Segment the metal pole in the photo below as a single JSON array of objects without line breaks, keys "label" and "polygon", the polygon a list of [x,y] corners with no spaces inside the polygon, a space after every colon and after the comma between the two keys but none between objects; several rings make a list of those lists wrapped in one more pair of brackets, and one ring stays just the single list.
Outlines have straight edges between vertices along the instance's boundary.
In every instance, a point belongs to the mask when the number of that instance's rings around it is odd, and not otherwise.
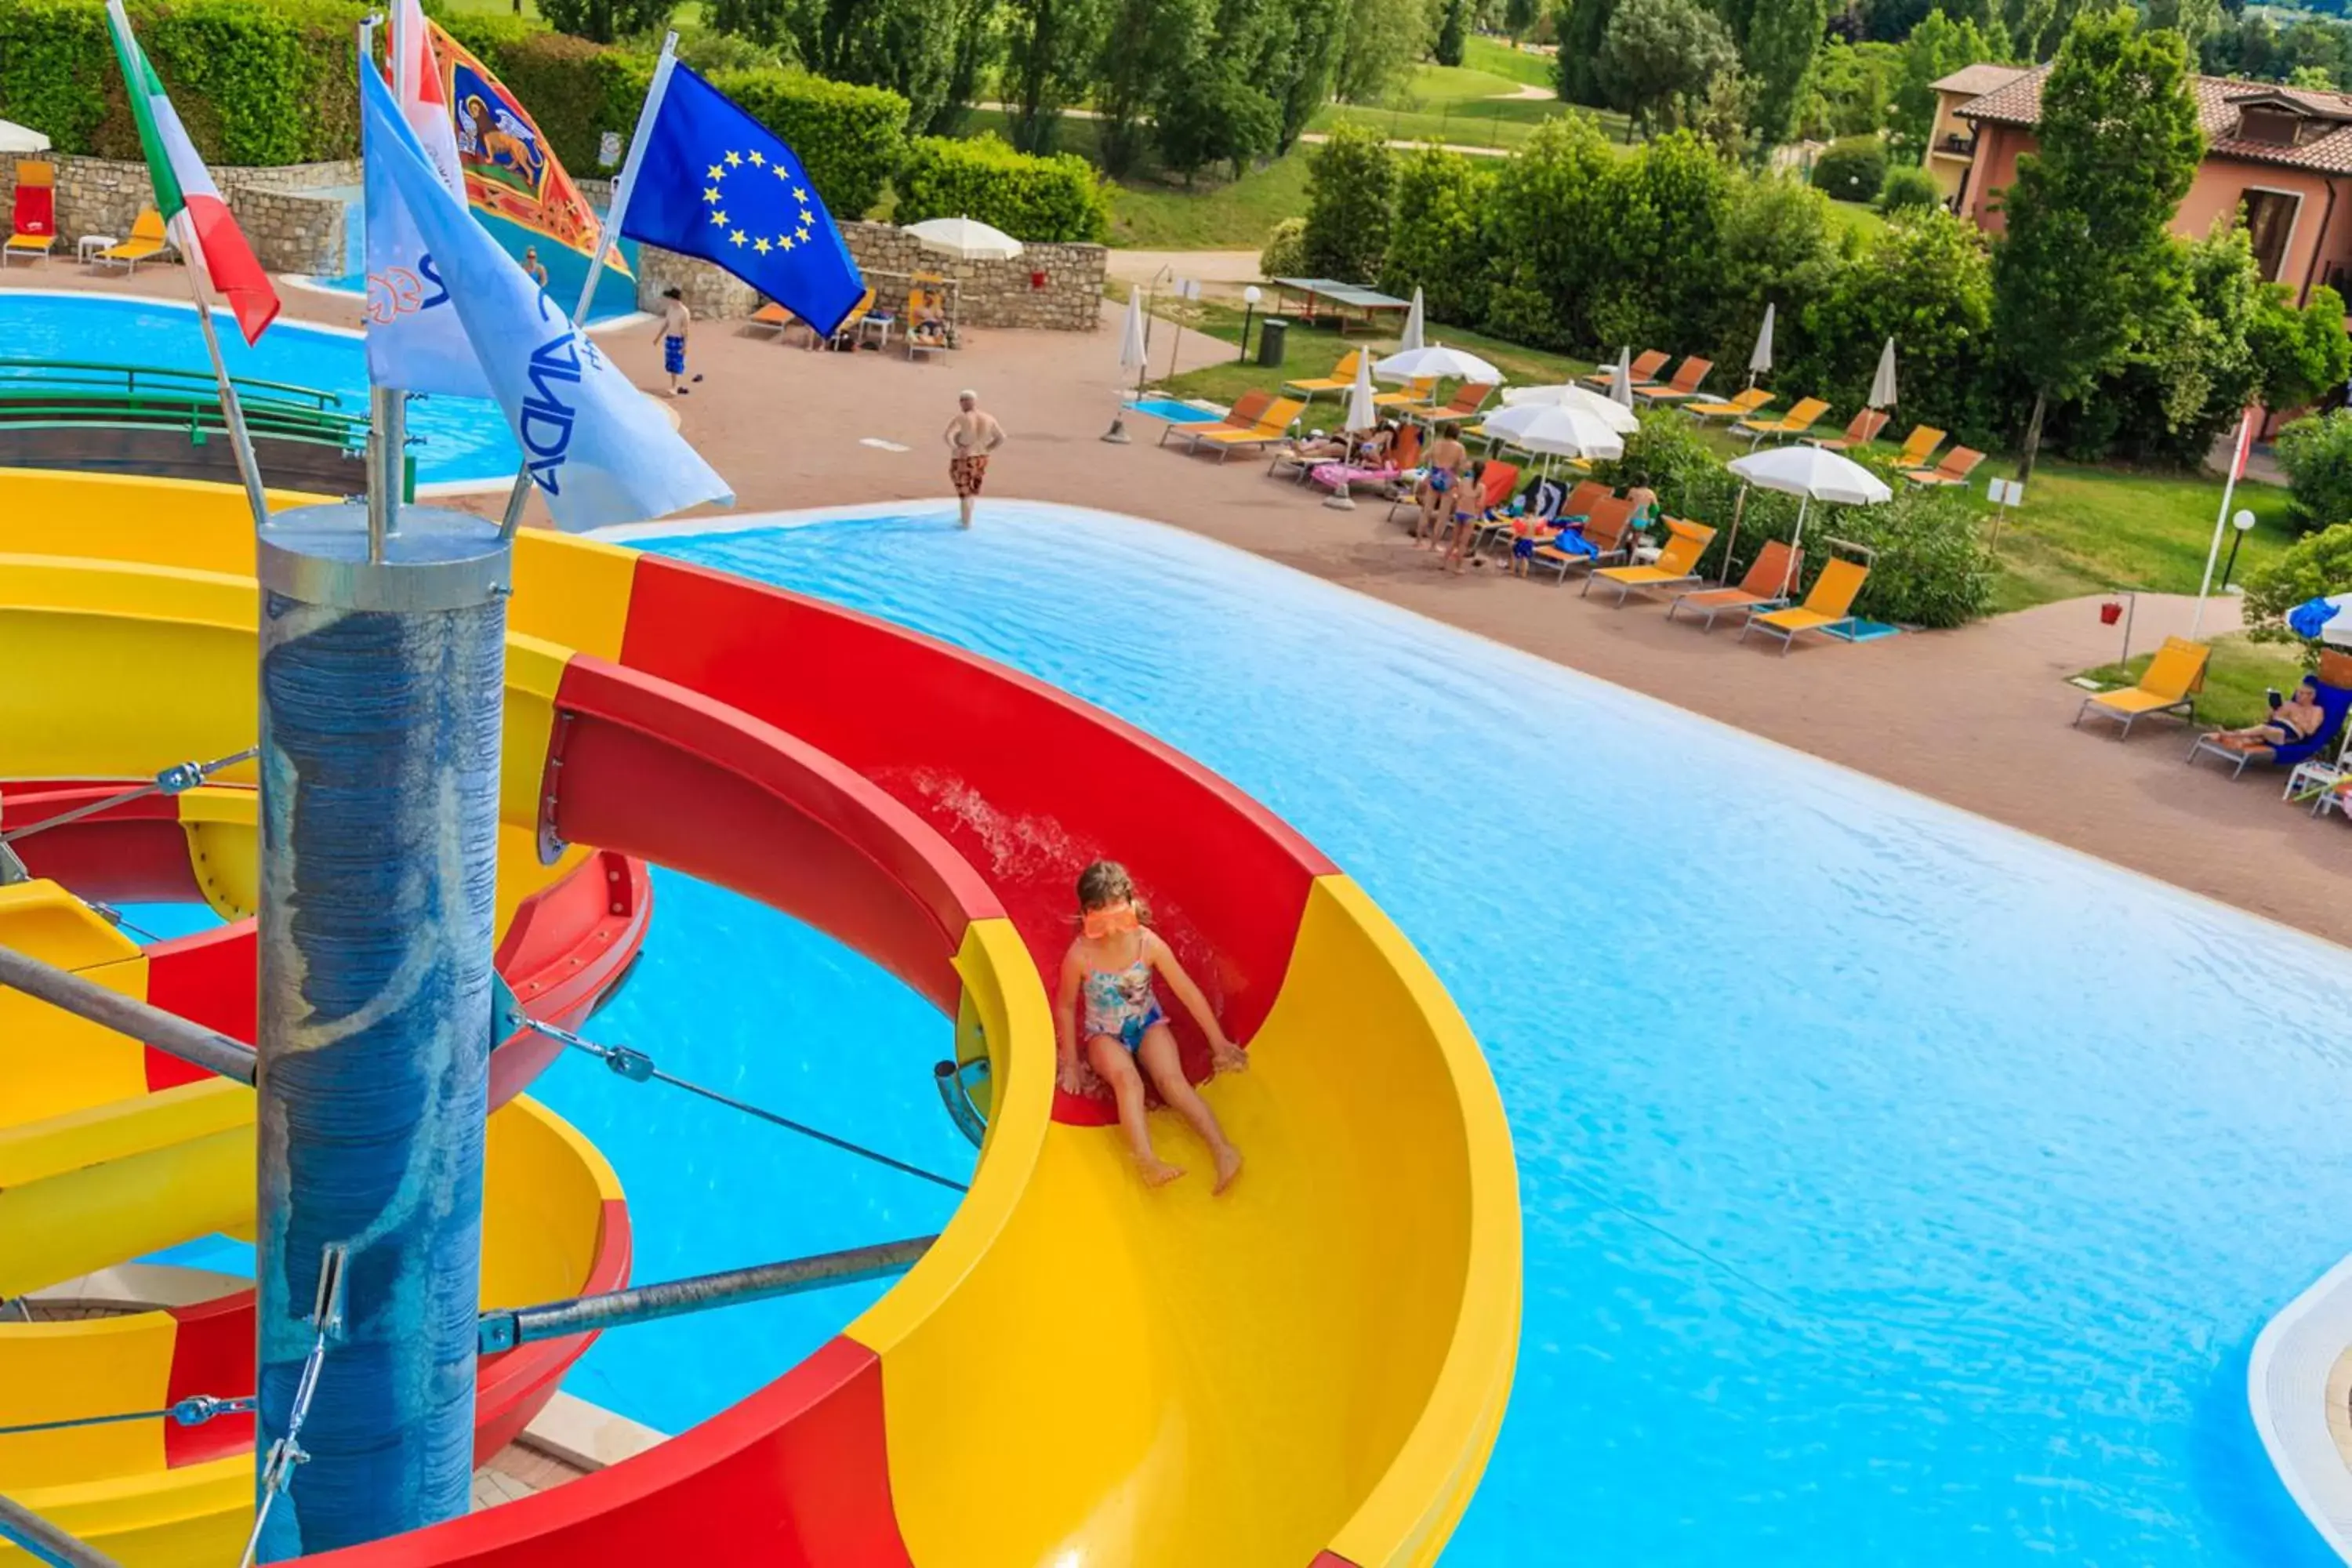
[{"label": "metal pole", "polygon": [[485,1314],[478,1324],[478,1348],[487,1354],[520,1344],[640,1323],[703,1310],[896,1276],[918,1262],[937,1238],[935,1235]]},{"label": "metal pole", "polygon": [[[262,876],[257,992],[256,1452],[272,1455],[299,1433],[299,1465],[257,1468],[256,1510],[267,1510],[254,1560],[270,1563],[377,1540],[465,1514],[472,1475],[484,1132],[487,1110],[505,623],[511,554],[487,521],[446,509],[414,507],[374,562],[362,504],[340,503],[281,513],[259,540]],[[354,1258],[335,1354],[318,1366],[320,1283],[339,1244]]]},{"label": "metal pole", "polygon": [[402,497],[404,440],[404,393],[397,388],[373,385],[370,390],[371,434],[366,456],[368,558],[371,564],[381,565],[384,563],[386,540],[397,531]]},{"label": "metal pole", "polygon": [[[590,264],[571,315],[575,328],[583,325],[605,265],[606,253],[619,241],[628,204],[637,181],[649,133],[666,94],[676,62],[677,32],[667,33],[624,163],[614,183],[612,204],[595,240]],[[527,456],[513,481],[503,512],[499,536],[500,543],[510,542],[519,529],[531,486]]]},{"label": "metal pole", "polygon": [[183,269],[187,273],[204,341],[214,367],[224,418],[257,529],[268,526],[270,510],[239,400],[227,370],[211,315],[211,304],[202,279],[202,268],[191,266]]},{"label": "metal pole", "polygon": [[2234,563],[2244,535],[2244,531],[2233,529],[2229,555],[2221,573],[2221,588],[2224,593],[2228,592],[2231,577],[2234,569]]},{"label": "metal pole", "polygon": [[2137,591],[2125,591],[2126,604],[2122,652],[2118,662],[2127,667],[2129,657],[2133,623],[2136,614]]},{"label": "metal pole", "polygon": [[236,1081],[251,1085],[256,1078],[256,1057],[249,1048],[220,1033],[12,949],[0,947],[0,984],[72,1015],[129,1037],[175,1058]]},{"label": "metal pole", "polygon": [[2197,600],[2193,609],[2189,638],[2195,640],[2200,629],[2202,614],[2211,585],[2224,531],[2227,527],[2233,493],[2242,454],[2251,442],[2252,413],[2250,409],[2242,417],[2238,444],[2233,449],[2231,468],[2225,479],[2225,486]]},{"label": "metal pole", "polygon": [[5,1496],[0,1496],[0,1541],[11,1542],[50,1568],[122,1568],[117,1560],[99,1552]]}]

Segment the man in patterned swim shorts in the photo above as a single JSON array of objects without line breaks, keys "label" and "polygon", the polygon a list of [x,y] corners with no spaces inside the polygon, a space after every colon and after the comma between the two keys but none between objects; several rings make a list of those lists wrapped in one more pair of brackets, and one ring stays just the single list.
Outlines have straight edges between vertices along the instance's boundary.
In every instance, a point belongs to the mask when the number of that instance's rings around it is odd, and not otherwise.
[{"label": "man in patterned swim shorts", "polygon": [[983,485],[990,454],[1006,438],[996,418],[979,408],[976,392],[967,388],[958,394],[959,412],[950,422],[943,436],[950,452],[950,477],[959,500],[961,527],[971,528],[975,500]]}]

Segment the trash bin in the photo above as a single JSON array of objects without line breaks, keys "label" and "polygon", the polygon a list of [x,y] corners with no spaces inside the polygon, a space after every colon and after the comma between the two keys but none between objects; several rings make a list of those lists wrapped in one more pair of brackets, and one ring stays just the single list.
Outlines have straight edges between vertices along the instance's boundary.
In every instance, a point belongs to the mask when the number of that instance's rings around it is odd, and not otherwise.
[{"label": "trash bin", "polygon": [[1269,316],[1260,322],[1258,352],[1258,363],[1265,367],[1280,367],[1284,363],[1287,321],[1283,319]]}]

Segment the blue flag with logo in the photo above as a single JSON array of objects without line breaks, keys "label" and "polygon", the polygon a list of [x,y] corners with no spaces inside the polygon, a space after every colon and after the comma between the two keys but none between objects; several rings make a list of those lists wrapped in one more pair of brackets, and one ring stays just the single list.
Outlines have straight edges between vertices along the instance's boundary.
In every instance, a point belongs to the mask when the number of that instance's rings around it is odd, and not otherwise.
[{"label": "blue flag with logo", "polygon": [[372,227],[396,208],[433,262],[434,306],[444,295],[557,526],[575,531],[655,518],[706,501],[731,502],[727,485],[678,434],[662,409],[632,384],[474,218],[464,201],[441,181],[373,61],[361,62],[362,130],[370,163],[367,196]]},{"label": "blue flag with logo", "polygon": [[652,91],[659,97],[650,127],[630,154],[635,175],[628,180],[621,229],[625,237],[710,261],[790,309],[823,336],[830,335],[863,297],[865,286],[837,227],[793,150],[687,66],[666,60]]}]

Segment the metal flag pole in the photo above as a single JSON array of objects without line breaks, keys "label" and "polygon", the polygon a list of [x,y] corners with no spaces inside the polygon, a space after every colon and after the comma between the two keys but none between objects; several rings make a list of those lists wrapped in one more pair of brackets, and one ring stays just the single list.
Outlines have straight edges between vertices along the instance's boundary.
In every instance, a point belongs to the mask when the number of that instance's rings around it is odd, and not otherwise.
[{"label": "metal flag pole", "polygon": [[[369,395],[370,433],[365,459],[367,492],[366,513],[369,563],[381,565],[384,561],[387,539],[397,531],[404,468],[405,394],[402,389],[371,384]],[[357,47],[362,68],[371,56],[373,32],[383,18],[373,13],[357,25]],[[390,47],[396,75],[401,70],[404,44],[395,15]]]},{"label": "metal flag pole", "polygon": [[2242,415],[2231,466],[2225,479],[2225,486],[2198,596],[2194,605],[2189,637],[2192,641],[2199,636],[2203,612],[2211,585],[2224,532],[2227,529],[2235,483],[2245,462],[2251,438],[2253,413],[2248,409]]},{"label": "metal flag pole", "polygon": [[212,317],[212,304],[200,276],[201,266],[186,268],[202,333],[215,371],[221,405],[239,472],[257,529],[267,527],[270,515],[266,491],[238,398],[226,363]]},{"label": "metal flag pole", "polygon": [[[604,268],[607,253],[619,240],[626,208],[636,184],[649,134],[666,94],[675,67],[677,33],[667,32],[622,169],[616,176],[611,205],[597,236],[591,262],[570,319],[576,329],[583,324]],[[527,457],[513,480],[502,517],[499,541],[509,543],[518,531],[531,486]]]}]

